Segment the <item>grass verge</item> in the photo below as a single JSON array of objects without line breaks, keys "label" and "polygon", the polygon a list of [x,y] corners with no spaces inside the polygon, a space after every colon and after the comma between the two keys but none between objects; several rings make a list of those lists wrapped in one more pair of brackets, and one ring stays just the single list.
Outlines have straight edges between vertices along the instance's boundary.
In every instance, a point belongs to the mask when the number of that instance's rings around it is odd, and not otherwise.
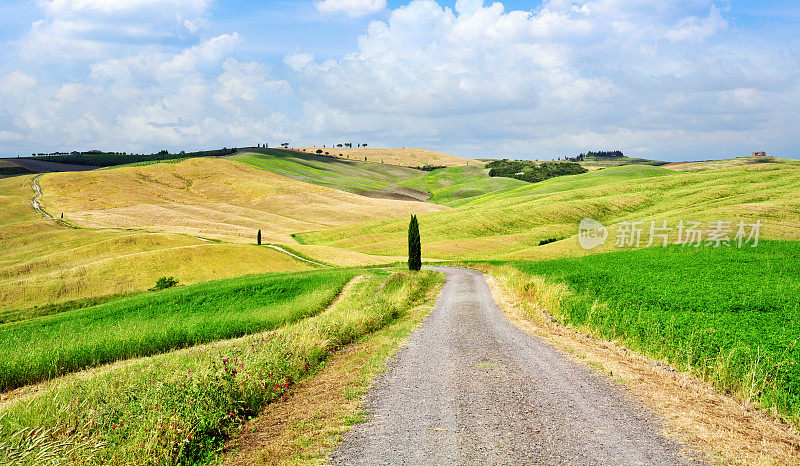
[{"label": "grass verge", "polygon": [[283,395],[291,385],[311,372],[339,347],[380,328],[423,300],[438,280],[435,273],[395,274],[378,272],[353,286],[352,291],[325,312],[274,331],[129,362],[87,375],[77,374],[52,382],[35,395],[8,403],[0,414],[0,462],[37,462],[42,460],[102,463],[118,462],[128,464],[197,463],[213,459],[232,430],[244,420],[257,414],[263,405]]},{"label": "grass verge", "polygon": [[796,424],[800,421],[800,349],[797,344],[800,330],[800,266],[796,258],[800,255],[800,242],[763,242],[756,248],[654,248],[543,262],[514,263],[503,268],[503,274],[513,288],[547,310],[559,321],[611,339],[619,339],[628,347],[658,359],[662,359],[711,383],[725,393],[736,393],[746,400],[752,400]]},{"label": "grass verge", "polygon": [[293,322],[317,313],[326,307],[355,272],[338,270],[301,273],[270,274],[215,281],[140,295],[92,307],[0,325],[0,390],[5,391],[118,360],[151,355],[217,340],[237,337]]},{"label": "grass verge", "polygon": [[709,464],[797,464],[800,459],[800,433],[794,426],[780,421],[770,414],[737,397],[723,394],[705,382],[675,369],[670,365],[630,350],[618,342],[596,337],[572,327],[559,324],[547,310],[535,302],[519,283],[530,278],[512,267],[500,270],[485,267],[493,275],[489,282],[495,299],[512,322],[530,334],[546,340],[562,350],[566,357],[593,368],[599,375],[624,385],[630,395],[641,400],[664,420],[665,433],[687,447],[683,454]]},{"label": "grass verge", "polygon": [[223,463],[229,465],[323,463],[351,426],[366,419],[363,397],[377,373],[381,372],[399,347],[429,313],[444,281],[440,276],[436,286],[429,288],[427,298],[422,304],[410,309],[378,331],[364,336],[338,351],[333,357],[321,364],[318,372],[293,388],[285,399],[268,405],[255,419],[242,425],[236,437],[226,445],[226,454]]}]

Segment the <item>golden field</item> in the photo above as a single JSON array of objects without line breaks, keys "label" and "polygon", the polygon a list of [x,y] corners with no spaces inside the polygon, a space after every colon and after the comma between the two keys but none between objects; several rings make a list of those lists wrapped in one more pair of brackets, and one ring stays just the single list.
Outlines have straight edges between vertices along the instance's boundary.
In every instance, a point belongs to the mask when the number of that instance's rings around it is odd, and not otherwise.
[{"label": "golden field", "polygon": [[318,149],[336,156],[340,154],[346,158],[363,161],[365,156],[368,162],[382,163],[386,164],[410,167],[416,167],[428,164],[436,166],[444,166],[449,167],[469,165],[482,165],[483,163],[477,160],[465,158],[425,149],[411,148],[358,148],[320,147],[302,147],[293,150],[315,153]]},{"label": "golden field", "polygon": [[176,233],[240,243],[254,243],[257,230],[261,229],[263,242],[296,244],[289,234],[383,218],[405,217],[413,213],[429,213],[448,209],[434,204],[370,198],[301,182],[225,159],[197,158],[178,163],[123,167],[98,171],[46,174],[39,180],[43,190],[42,204],[47,211],[57,215],[63,212],[65,220],[84,227],[131,229]]},{"label": "golden field", "polygon": [[3,247],[0,251],[0,312],[82,298],[140,291],[151,287],[160,276],[173,276],[182,283],[191,283],[246,274],[309,269],[309,265],[272,249],[246,245],[213,243],[181,234],[152,233],[131,231],[73,229],[43,218],[32,208],[30,200],[33,196],[30,175],[0,179],[0,202],[4,207],[0,212],[0,237]]}]

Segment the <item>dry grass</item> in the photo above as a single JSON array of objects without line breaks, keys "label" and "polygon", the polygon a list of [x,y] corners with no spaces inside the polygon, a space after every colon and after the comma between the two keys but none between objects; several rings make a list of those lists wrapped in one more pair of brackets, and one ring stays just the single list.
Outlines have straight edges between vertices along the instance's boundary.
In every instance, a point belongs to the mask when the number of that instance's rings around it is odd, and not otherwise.
[{"label": "dry grass", "polygon": [[[653,361],[628,350],[616,342],[599,339],[553,322],[546,310],[550,301],[534,304],[531,298],[515,292],[495,273],[490,282],[495,299],[513,322],[528,332],[546,339],[578,361],[597,369],[625,385],[630,393],[650,407],[665,420],[668,435],[690,446],[694,453],[702,455],[705,461],[717,464],[798,464],[800,460],[800,434],[796,429],[745,401],[719,393],[708,384],[657,361]],[[557,285],[548,295],[553,302],[558,301]]]},{"label": "dry grass", "polygon": [[159,277],[170,274],[184,284],[255,273],[308,270],[308,265],[276,251],[251,245],[216,244],[185,235],[128,231],[71,229],[42,218],[30,205],[33,192],[30,182],[31,175],[0,179],[0,244],[0,312],[82,298],[140,291],[150,288]]},{"label": "dry grass", "polygon": [[774,163],[798,165],[798,160],[769,157],[740,157],[732,159],[705,161],[673,162],[662,166],[676,171],[696,172],[701,171],[715,170],[741,166],[751,165],[761,163]]},{"label": "dry grass", "polygon": [[[397,321],[357,342],[344,348],[315,376],[297,385],[282,401],[267,405],[257,418],[246,424],[240,429],[238,437],[226,445],[227,456],[224,463],[231,465],[323,463],[352,424],[359,422],[363,419],[363,397],[374,376],[385,368],[385,364],[411,332],[415,329],[431,309],[431,305],[424,305],[410,310]],[[429,291],[427,301],[431,303],[442,287],[438,286]]]},{"label": "dry grass", "polygon": [[326,246],[293,244],[290,248],[296,251],[311,259],[343,267],[351,267],[366,266],[388,264],[407,261],[407,256],[381,256],[365,254],[344,249],[334,248]]},{"label": "dry grass", "polygon": [[12,161],[8,160],[0,159],[0,168],[4,168],[19,167],[19,165],[18,165]]},{"label": "dry grass", "polygon": [[369,198],[301,182],[224,159],[189,159],[181,163],[126,167],[100,171],[47,174],[39,181],[44,192],[42,203],[45,209],[56,214],[63,212],[66,219],[75,224],[92,228],[119,228],[178,233],[243,243],[254,242],[256,230],[261,229],[263,241],[294,244],[289,233],[312,230],[383,218],[404,217],[413,213],[428,213],[447,209],[433,204]]},{"label": "dry grass", "polygon": [[336,156],[342,153],[342,158],[346,158],[363,161],[366,156],[368,161],[393,165],[416,167],[427,164],[450,167],[468,165],[482,165],[483,163],[477,160],[464,158],[444,153],[424,149],[410,148],[340,148],[306,147],[295,149],[309,153],[315,153],[318,149]]}]

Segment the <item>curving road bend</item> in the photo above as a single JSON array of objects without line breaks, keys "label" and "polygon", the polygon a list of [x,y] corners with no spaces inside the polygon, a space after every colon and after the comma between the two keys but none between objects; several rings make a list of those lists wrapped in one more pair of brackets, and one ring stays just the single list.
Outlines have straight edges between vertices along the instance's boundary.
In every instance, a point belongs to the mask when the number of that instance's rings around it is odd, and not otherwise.
[{"label": "curving road bend", "polygon": [[482,273],[468,269],[449,267],[430,267],[447,274],[447,280],[432,313],[390,364],[368,395],[369,421],[354,427],[329,459],[333,464],[501,464],[516,463],[539,464],[687,464],[688,460],[678,456],[679,445],[663,436],[656,417],[598,374],[565,358],[557,349],[515,327],[498,308]]}]

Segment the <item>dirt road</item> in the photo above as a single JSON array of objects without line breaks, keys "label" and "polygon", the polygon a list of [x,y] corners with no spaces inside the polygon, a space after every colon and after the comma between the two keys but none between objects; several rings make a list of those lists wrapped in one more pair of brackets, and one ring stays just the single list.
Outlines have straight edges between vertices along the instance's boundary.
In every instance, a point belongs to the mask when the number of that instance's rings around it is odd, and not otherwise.
[{"label": "dirt road", "polygon": [[356,425],[330,459],[337,464],[379,464],[384,463],[439,464],[514,463],[559,464],[686,464],[678,455],[679,446],[661,435],[657,418],[604,377],[567,359],[550,345],[523,332],[508,321],[496,304],[483,275],[475,270],[446,267],[432,267],[447,274],[448,278],[432,314],[398,354],[368,396],[370,421]]}]

